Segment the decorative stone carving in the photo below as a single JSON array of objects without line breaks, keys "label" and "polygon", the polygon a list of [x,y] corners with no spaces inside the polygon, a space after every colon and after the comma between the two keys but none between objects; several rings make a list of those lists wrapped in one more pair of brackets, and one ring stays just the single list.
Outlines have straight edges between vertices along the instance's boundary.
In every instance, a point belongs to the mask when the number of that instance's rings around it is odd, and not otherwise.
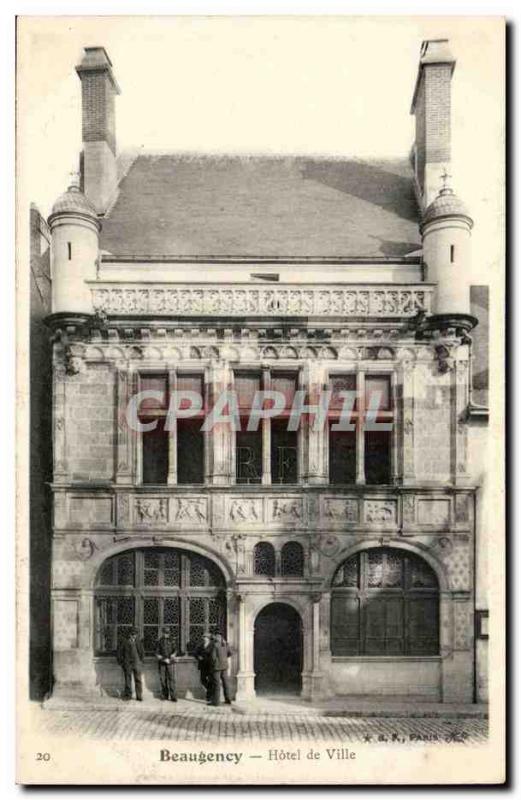
[{"label": "decorative stone carving", "polygon": [[175,498],[176,510],[173,518],[177,522],[183,522],[183,521],[200,523],[207,522],[208,515],[207,512],[207,504],[205,498]]},{"label": "decorative stone carving", "polygon": [[128,524],[129,520],[129,514],[130,510],[129,503],[129,496],[126,494],[119,494],[117,498],[117,521],[118,525],[123,525]]},{"label": "decorative stone carving", "polygon": [[229,285],[196,288],[161,285],[150,287],[140,287],[130,284],[123,286],[105,282],[92,288],[93,305],[99,314],[182,314],[186,316],[214,315],[237,316],[256,314],[266,316],[295,315],[345,316],[412,317],[420,311],[430,312],[432,288],[424,286],[416,286],[398,290],[392,286],[349,288],[338,286],[319,286],[311,288],[279,285],[276,289],[263,286],[253,286],[245,288]]},{"label": "decorative stone carving", "polygon": [[359,519],[358,502],[356,498],[326,498],[324,501],[324,515],[327,520],[356,523]]},{"label": "decorative stone carving", "polygon": [[409,523],[414,522],[415,518],[415,499],[414,495],[410,494],[403,495],[402,506],[403,521]]},{"label": "decorative stone carving", "polygon": [[137,520],[143,524],[165,524],[168,520],[168,500],[165,498],[146,498],[148,499],[137,498],[135,501],[135,508]]},{"label": "decorative stone carving", "polygon": [[328,558],[332,558],[336,556],[340,550],[341,544],[339,538],[333,534],[325,534],[316,538],[312,543],[312,548],[322,555]]},{"label": "decorative stone carving", "polygon": [[450,538],[445,536],[442,536],[437,540],[436,545],[439,550],[444,554],[448,556],[452,552],[453,546],[452,542]]},{"label": "decorative stone carving", "polygon": [[69,651],[78,647],[78,627],[79,605],[77,598],[55,598],[53,601],[53,645],[55,651]]},{"label": "decorative stone carving", "polygon": [[376,523],[380,524],[385,523],[392,523],[396,522],[396,501],[392,500],[365,500],[365,521],[368,523]]},{"label": "decorative stone carving", "polygon": [[271,516],[274,521],[285,521],[289,522],[294,521],[298,521],[302,519],[302,507],[299,499],[275,499],[272,501]]},{"label": "decorative stone carving", "polygon": [[66,347],[64,353],[64,359],[65,373],[69,376],[74,376],[83,372],[84,372],[85,366],[82,358],[73,352],[70,347]]},{"label": "decorative stone carving", "polygon": [[88,537],[84,537],[78,546],[78,555],[82,560],[86,560],[90,559],[98,548],[95,542]]},{"label": "decorative stone carving", "polygon": [[257,522],[262,520],[262,513],[260,505],[261,501],[254,499],[244,498],[246,499],[233,500],[230,506],[229,514],[231,521],[239,523],[242,522]]},{"label": "decorative stone carving", "polygon": [[451,349],[444,345],[437,345],[435,348],[435,356],[437,361],[438,367],[438,371],[443,374],[453,369],[454,365],[454,359],[451,354]]},{"label": "decorative stone carving", "polygon": [[453,546],[451,550],[448,548],[443,552],[447,557],[446,564],[449,576],[450,588],[457,591],[470,589],[470,558],[468,546]]}]

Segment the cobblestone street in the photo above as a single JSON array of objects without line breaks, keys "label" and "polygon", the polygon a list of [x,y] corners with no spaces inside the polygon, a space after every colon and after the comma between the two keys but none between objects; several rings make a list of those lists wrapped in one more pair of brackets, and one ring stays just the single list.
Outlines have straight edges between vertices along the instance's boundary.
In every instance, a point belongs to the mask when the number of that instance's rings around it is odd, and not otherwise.
[{"label": "cobblestone street", "polygon": [[317,713],[257,713],[239,707],[210,709],[196,707],[191,703],[181,701],[175,708],[139,706],[133,703],[121,710],[114,708],[46,709],[42,712],[41,723],[44,730],[51,735],[117,740],[168,740],[208,742],[239,740],[252,742],[289,741],[338,741],[353,743],[415,743],[420,745],[424,743],[479,743],[487,740],[488,723],[486,719],[471,717],[446,718],[440,717],[395,717],[333,716]]}]

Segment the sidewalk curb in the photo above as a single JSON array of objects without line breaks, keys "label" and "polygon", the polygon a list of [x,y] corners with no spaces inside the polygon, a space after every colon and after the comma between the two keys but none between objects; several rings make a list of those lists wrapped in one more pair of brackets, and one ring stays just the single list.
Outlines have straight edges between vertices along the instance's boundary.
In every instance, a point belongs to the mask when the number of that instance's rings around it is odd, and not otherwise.
[{"label": "sidewalk curb", "polygon": [[141,704],[134,701],[119,702],[112,700],[105,702],[89,702],[61,699],[51,699],[41,704],[42,710],[46,712],[60,711],[79,712],[83,710],[100,711],[119,714],[151,712],[179,716],[228,716],[236,714],[242,717],[257,718],[299,718],[303,717],[334,718],[412,718],[421,719],[425,718],[440,719],[488,719],[489,715],[486,707],[478,706],[459,709],[449,708],[418,709],[398,707],[394,708],[346,708],[332,709],[312,707],[308,708],[288,708],[280,710],[258,708],[237,704],[212,708],[203,704],[199,706],[187,705],[182,701],[178,704],[145,701]]}]

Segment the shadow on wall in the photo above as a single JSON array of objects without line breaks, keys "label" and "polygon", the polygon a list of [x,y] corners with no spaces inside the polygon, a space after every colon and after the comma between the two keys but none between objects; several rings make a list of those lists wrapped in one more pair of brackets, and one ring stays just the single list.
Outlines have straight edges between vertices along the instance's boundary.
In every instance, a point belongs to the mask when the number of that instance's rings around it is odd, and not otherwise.
[{"label": "shadow on wall", "polygon": [[50,582],[51,556],[51,499],[47,484],[52,480],[51,398],[52,391],[51,372],[51,346],[49,340],[49,332],[43,320],[51,311],[50,253],[47,225],[34,206],[30,213],[30,433],[30,495],[29,499],[30,533],[30,647],[29,680],[31,699],[42,700],[51,688]]}]

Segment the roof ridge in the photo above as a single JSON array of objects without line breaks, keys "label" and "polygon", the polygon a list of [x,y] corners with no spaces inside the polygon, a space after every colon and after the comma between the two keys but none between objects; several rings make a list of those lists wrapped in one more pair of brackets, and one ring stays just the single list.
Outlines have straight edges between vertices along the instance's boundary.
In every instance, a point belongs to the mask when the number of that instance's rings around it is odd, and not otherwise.
[{"label": "roof ridge", "polygon": [[322,160],[330,162],[346,162],[364,164],[399,163],[410,164],[409,153],[399,155],[362,158],[358,156],[345,154],[312,152],[308,153],[290,152],[253,151],[249,152],[217,151],[207,150],[203,151],[180,149],[169,150],[162,148],[143,149],[135,153],[132,163],[139,158],[151,158],[170,157],[194,161],[211,159],[215,161],[220,160],[231,160],[244,161],[265,159],[274,161],[295,160]]}]

